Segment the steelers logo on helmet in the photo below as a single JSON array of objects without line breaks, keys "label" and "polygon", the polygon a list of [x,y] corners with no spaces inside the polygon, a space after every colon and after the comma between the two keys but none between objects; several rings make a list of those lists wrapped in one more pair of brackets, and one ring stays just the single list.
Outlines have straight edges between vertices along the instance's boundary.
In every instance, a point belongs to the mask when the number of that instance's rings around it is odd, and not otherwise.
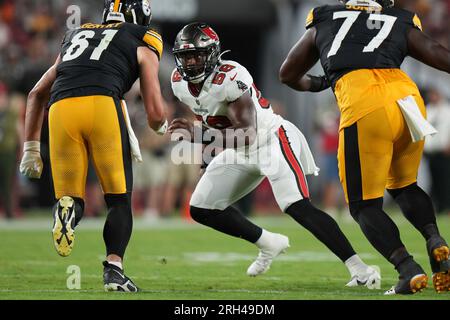
[{"label": "steelers logo on helmet", "polygon": [[394,6],[395,2],[395,0],[337,0],[340,2],[347,5],[362,6],[370,6],[371,1],[372,2],[375,2],[382,6],[384,8],[389,8]]},{"label": "steelers logo on helmet", "polygon": [[213,71],[220,58],[220,41],[216,32],[208,25],[204,23],[195,22],[187,25],[179,32],[176,38],[173,50],[178,71],[186,82],[199,83],[205,80]]},{"label": "steelers logo on helmet", "polygon": [[144,26],[149,26],[152,17],[150,4],[149,0],[105,0],[103,23],[114,22],[126,22]]},{"label": "steelers logo on helmet", "polygon": [[149,0],[143,0],[142,3],[142,8],[143,12],[146,16],[150,16],[151,12],[151,9]]}]

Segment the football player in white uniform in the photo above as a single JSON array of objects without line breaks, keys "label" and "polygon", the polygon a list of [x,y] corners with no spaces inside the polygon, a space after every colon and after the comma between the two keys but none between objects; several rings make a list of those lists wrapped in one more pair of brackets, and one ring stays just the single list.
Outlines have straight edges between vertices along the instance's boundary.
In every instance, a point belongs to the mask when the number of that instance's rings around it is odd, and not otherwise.
[{"label": "football player in white uniform", "polygon": [[375,269],[366,265],[355,252],[351,245],[336,223],[330,216],[316,208],[310,202],[306,175],[318,172],[306,140],[298,128],[278,115],[274,114],[269,102],[262,97],[247,69],[236,62],[222,60],[218,35],[211,27],[203,23],[191,23],[183,28],[177,36],[173,50],[177,66],[172,75],[172,87],[174,95],[191,109],[202,123],[202,139],[194,139],[196,124],[184,119],[175,119],[169,127],[168,132],[184,131],[183,137],[195,143],[207,144],[206,136],[214,136],[214,144],[225,147],[207,166],[203,175],[197,185],[190,202],[190,212],[193,219],[202,224],[229,235],[244,239],[256,245],[260,250],[259,255],[246,271],[249,276],[256,276],[268,270],[274,258],[290,246],[287,236],[267,231],[252,223],[231,205],[256,188],[266,176],[269,180],[279,207],[307,229],[343,261],[348,268],[352,278],[347,286],[366,285],[370,288],[379,287],[380,275]]}]

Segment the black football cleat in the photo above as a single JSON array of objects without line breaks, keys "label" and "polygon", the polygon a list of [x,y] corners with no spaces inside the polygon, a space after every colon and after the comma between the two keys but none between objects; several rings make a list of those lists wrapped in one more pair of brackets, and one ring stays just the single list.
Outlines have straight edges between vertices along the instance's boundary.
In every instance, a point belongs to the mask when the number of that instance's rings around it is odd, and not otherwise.
[{"label": "black football cleat", "polygon": [[104,283],[104,287],[105,291],[130,292],[136,292],[140,291],[138,287],[132,282],[132,280],[125,275],[122,269],[114,265],[110,264],[106,261],[103,262],[104,270],[103,277]]},{"label": "black football cleat", "polygon": [[427,251],[429,255],[431,267],[433,274],[432,278],[434,287],[437,293],[441,293],[450,291],[450,262],[449,258],[450,252],[449,248],[447,244],[443,238],[439,236],[432,236],[427,242]]},{"label": "black football cleat", "polygon": [[422,267],[413,260],[406,269],[399,275],[399,279],[398,283],[389,290],[385,292],[385,295],[391,295],[400,294],[405,295],[420,292],[427,287],[428,277]]}]

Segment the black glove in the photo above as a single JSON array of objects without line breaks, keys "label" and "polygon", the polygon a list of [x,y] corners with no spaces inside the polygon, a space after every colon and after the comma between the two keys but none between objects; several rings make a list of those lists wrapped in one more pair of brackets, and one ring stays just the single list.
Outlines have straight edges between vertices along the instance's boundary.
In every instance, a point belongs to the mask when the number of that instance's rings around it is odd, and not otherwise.
[{"label": "black glove", "polygon": [[329,88],[331,85],[327,77],[325,76],[313,76],[308,74],[307,76],[310,78],[311,82],[311,86],[309,91],[314,92],[319,92]]}]

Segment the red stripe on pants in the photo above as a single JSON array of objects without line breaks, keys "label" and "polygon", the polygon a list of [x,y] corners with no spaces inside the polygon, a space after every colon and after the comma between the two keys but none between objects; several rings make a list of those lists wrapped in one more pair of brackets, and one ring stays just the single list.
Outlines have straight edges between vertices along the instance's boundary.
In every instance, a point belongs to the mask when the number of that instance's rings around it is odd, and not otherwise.
[{"label": "red stripe on pants", "polygon": [[300,190],[304,198],[309,198],[309,192],[305,176],[302,169],[300,164],[297,159],[292,149],[285,130],[283,126],[281,126],[278,131],[279,138],[281,142],[282,151],[285,157],[293,171],[297,181]]}]

